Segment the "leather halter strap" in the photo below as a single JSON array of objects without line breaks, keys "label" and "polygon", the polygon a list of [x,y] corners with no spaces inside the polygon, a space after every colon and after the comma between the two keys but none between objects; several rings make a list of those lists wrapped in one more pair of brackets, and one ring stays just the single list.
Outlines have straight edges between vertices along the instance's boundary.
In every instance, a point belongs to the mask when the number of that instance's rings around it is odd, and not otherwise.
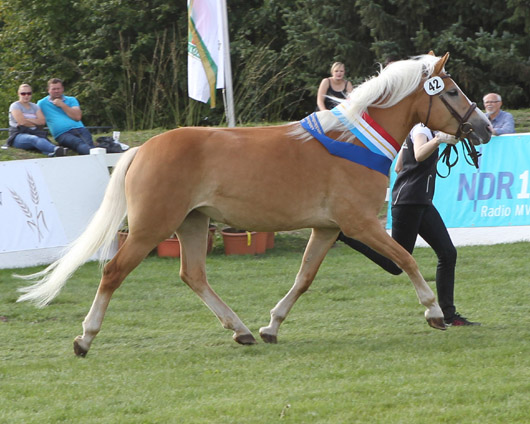
[{"label": "leather halter strap", "polygon": [[[472,125],[467,121],[478,105],[473,101],[466,112],[462,117],[447,100],[444,92],[439,94],[439,98],[449,111],[454,118],[459,122],[459,127],[455,135],[455,137],[461,141],[472,161],[472,163],[478,170],[479,166],[478,159],[481,154],[477,152],[473,144],[466,138],[473,130]],[[455,146],[448,144],[440,156],[439,160],[442,160],[447,166],[449,171],[447,175],[443,176],[438,173],[439,176],[446,177],[449,175],[451,169],[456,163],[458,159],[458,153]],[[433,95],[430,95],[428,111],[426,121],[424,124],[427,128],[431,111]],[[450,162],[450,156],[452,149],[457,152],[457,156],[454,162]],[[450,78],[450,74],[439,77],[443,79]],[[465,159],[471,164],[467,158]]]},{"label": "leather halter strap", "polygon": [[[471,103],[466,113],[462,116],[455,110],[447,100],[444,92],[439,94],[440,101],[442,101],[451,114],[459,123],[459,127],[455,136],[458,139],[462,139],[468,135],[469,133],[473,131],[472,125],[467,121],[477,106],[475,102]],[[424,124],[428,128],[428,123],[430,116],[433,96],[431,95],[429,100],[429,104],[427,116],[426,121]],[[450,78],[450,75],[446,74],[448,75],[441,76],[442,79]]]}]

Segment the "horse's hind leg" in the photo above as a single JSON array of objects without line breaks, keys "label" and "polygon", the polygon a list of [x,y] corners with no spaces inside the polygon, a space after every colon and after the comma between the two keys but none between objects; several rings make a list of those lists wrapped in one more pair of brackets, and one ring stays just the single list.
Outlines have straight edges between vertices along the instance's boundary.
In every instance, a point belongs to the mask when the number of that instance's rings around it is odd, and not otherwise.
[{"label": "horse's hind leg", "polygon": [[281,324],[285,319],[294,304],[301,295],[310,287],[325,256],[337,238],[338,231],[333,229],[318,229],[314,228],[312,232],[311,236],[305,251],[302,263],[294,284],[287,294],[283,297],[271,311],[271,318],[269,326],[261,328],[259,332],[262,339],[268,343],[276,343],[278,331]]},{"label": "horse's hind leg", "polygon": [[85,357],[94,339],[99,332],[101,328],[105,313],[113,293],[121,284],[125,278],[145,257],[153,248],[154,244],[136,242],[130,233],[123,246],[116,255],[104,268],[102,278],[92,305],[88,314],[83,322],[83,334],[74,340],[74,351],[76,355]]},{"label": "horse's hind leg", "polygon": [[203,214],[195,211],[190,213],[179,228],[177,232],[181,246],[181,266],[180,275],[182,279],[201,299],[217,317],[224,328],[234,330],[233,338],[236,342],[246,345],[255,343],[256,341],[250,331],[239,318],[222,300],[209,285],[207,281],[205,264],[207,249],[207,238],[209,218]]}]

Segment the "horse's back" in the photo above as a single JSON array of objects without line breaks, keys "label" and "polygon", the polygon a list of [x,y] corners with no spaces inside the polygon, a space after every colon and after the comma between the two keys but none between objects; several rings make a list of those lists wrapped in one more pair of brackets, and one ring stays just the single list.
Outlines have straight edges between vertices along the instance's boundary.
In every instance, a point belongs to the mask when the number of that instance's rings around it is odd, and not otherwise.
[{"label": "horse's back", "polygon": [[185,207],[187,212],[197,208],[216,220],[247,227],[287,229],[314,225],[333,226],[334,222],[330,214],[330,202],[343,201],[347,205],[356,199],[349,199],[353,187],[363,179],[363,172],[374,172],[331,155],[317,142],[310,140],[305,142],[291,135],[293,125],[270,127],[244,128],[222,128],[192,127],[173,130],[155,137],[143,145],[131,166],[127,178],[128,191],[142,194],[142,199],[132,199],[137,205],[141,202],[152,206],[162,204],[169,210]]}]

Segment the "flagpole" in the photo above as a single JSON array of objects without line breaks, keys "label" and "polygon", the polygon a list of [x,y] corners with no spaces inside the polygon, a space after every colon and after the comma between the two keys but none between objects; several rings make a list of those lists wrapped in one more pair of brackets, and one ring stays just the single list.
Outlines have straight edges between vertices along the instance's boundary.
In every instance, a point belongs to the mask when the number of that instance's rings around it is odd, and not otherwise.
[{"label": "flagpole", "polygon": [[235,120],[233,96],[231,63],[230,58],[230,48],[229,41],[228,24],[226,0],[220,0],[223,28],[223,49],[225,72],[225,94],[224,98],[225,102],[225,112],[227,119],[228,127],[235,127]]}]

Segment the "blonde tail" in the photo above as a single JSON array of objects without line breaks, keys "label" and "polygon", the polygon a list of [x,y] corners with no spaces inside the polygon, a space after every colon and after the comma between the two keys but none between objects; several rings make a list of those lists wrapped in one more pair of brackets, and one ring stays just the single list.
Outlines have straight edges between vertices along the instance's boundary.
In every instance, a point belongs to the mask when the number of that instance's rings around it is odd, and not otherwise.
[{"label": "blonde tail", "polygon": [[34,274],[23,276],[15,275],[21,279],[37,281],[32,285],[18,289],[19,291],[25,293],[18,298],[17,302],[26,301],[32,301],[37,307],[42,307],[50,303],[58,294],[67,281],[74,272],[102,247],[102,258],[106,258],[116,234],[127,213],[127,206],[125,194],[125,175],[139,148],[133,148],[126,152],[117,164],[112,174],[101,205],[95,214],[85,231],[74,241],[68,246],[65,255],[50,265],[44,270]]}]

